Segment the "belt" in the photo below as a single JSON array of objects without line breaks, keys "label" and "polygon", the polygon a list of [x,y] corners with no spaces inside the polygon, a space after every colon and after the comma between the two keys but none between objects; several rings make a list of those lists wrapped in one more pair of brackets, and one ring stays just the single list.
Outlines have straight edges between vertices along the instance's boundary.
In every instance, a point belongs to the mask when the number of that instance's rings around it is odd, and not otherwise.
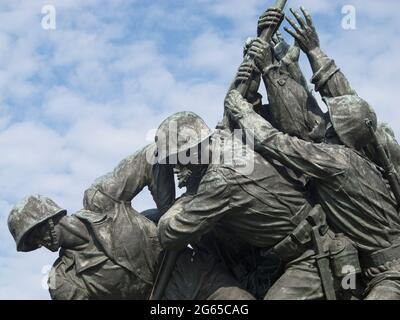
[{"label": "belt", "polygon": [[297,221],[300,215],[303,219],[298,223],[296,228],[287,236],[277,244],[270,250],[267,251],[268,254],[272,253],[278,255],[283,261],[288,262],[300,256],[305,250],[313,248],[311,234],[313,226],[319,226],[321,229],[321,234],[324,235],[329,229],[326,223],[325,215],[321,207],[317,205],[305,214],[302,212],[295,216]]},{"label": "belt", "polygon": [[400,259],[400,243],[396,243],[390,247],[376,251],[370,254],[362,254],[361,257],[361,261],[363,268],[368,268],[381,266],[388,262],[389,262]]}]

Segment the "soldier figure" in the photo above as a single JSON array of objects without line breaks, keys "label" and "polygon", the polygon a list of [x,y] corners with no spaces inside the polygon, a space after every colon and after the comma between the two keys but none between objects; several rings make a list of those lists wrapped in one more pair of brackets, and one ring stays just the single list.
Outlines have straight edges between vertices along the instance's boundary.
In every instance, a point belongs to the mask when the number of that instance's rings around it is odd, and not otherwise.
[{"label": "soldier figure", "polygon": [[[111,172],[97,179],[92,186],[85,191],[83,201],[85,209],[94,212],[112,214],[119,211],[125,211],[125,207],[131,208],[130,204],[134,197],[147,185],[151,192],[158,209],[148,210],[143,214],[151,213],[149,217],[156,223],[160,217],[175,202],[175,186],[172,166],[161,164],[156,161],[157,152],[155,142],[121,161],[119,165]],[[180,253],[175,270],[174,280],[170,282],[164,298],[170,300],[195,299],[253,299],[252,295],[239,288],[239,284],[223,265],[213,248],[214,242],[209,239],[206,244],[202,243],[192,244],[192,249],[186,248]],[[178,179],[180,186],[187,186],[188,190],[186,194],[190,194],[197,183],[195,174],[187,181],[188,175],[180,174]],[[175,206],[179,206],[182,200],[178,199]]]},{"label": "soldier figure", "polygon": [[[175,249],[183,247],[215,228],[225,230],[256,248],[261,256],[274,253],[288,265],[282,278],[290,280],[287,285],[270,290],[266,299],[318,299],[324,297],[319,276],[313,257],[315,253],[312,245],[311,232],[313,225],[318,226],[322,233],[324,246],[334,246],[336,242],[347,243],[345,238],[336,238],[326,225],[324,212],[317,206],[314,210],[306,197],[307,191],[302,178],[273,161],[267,161],[244,144],[228,130],[217,130],[212,133],[201,118],[191,112],[182,112],[174,115],[164,121],[157,132],[158,160],[162,162],[176,161],[176,168],[180,171],[185,170],[189,172],[186,176],[201,175],[201,180],[194,195],[182,198],[183,204],[179,206],[172,206],[160,220],[158,227],[160,241],[164,248]],[[228,155],[234,155],[226,161],[219,158]],[[245,168],[251,164],[255,166],[249,170]],[[207,164],[201,163],[207,159],[212,159]],[[183,161],[189,156],[192,162]]]},{"label": "soldier figure", "polygon": [[[61,247],[59,258],[54,264],[49,276],[49,290],[52,299],[61,300],[112,299],[148,299],[152,288],[161,249],[157,238],[156,227],[151,221],[128,206],[121,210],[111,210],[110,214],[81,210],[70,216],[51,199],[41,196],[30,196],[15,206],[10,214],[8,222],[10,231],[15,239],[18,251],[26,252],[35,250],[43,246],[56,253]],[[254,299],[251,295],[237,287],[237,283],[219,262],[209,256],[192,257],[193,252],[187,249],[180,256],[165,293],[165,299]],[[194,259],[200,263],[189,263],[190,259]]]},{"label": "soldier figure", "polygon": [[[302,8],[305,20],[296,12],[293,12],[299,24],[288,18],[295,31],[287,30],[298,41],[301,48],[307,55],[315,73],[313,79],[317,89],[324,97],[329,109],[330,122],[326,127],[325,144],[317,144],[286,135],[278,131],[268,122],[253,111],[252,105],[246,102],[238,92],[232,91],[225,103],[227,113],[243,128],[252,129],[246,132],[254,137],[256,149],[266,158],[278,160],[284,165],[311,178],[317,198],[327,215],[329,224],[337,231],[345,233],[352,241],[359,251],[364,274],[369,282],[366,299],[400,299],[399,271],[400,251],[398,245],[400,241],[400,218],[395,200],[379,168],[361,152],[369,141],[370,136],[365,122],[367,118],[376,129],[377,124],[376,115],[368,104],[356,95],[332,60],[328,59],[319,47],[318,37],[309,14]],[[268,70],[271,59],[267,57],[260,59],[256,58],[260,70]],[[265,55],[269,55],[268,45],[265,45]]]}]

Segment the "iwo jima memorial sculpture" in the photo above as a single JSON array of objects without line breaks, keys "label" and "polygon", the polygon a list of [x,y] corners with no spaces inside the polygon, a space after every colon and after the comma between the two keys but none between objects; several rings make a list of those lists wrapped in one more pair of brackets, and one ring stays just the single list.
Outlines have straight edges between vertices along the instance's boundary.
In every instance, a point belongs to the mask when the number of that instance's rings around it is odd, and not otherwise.
[{"label": "iwo jima memorial sculpture", "polygon": [[[258,20],[257,37],[245,41],[244,58],[225,98],[223,117],[214,131],[197,115],[189,111],[172,115],[160,124],[153,143],[122,160],[113,171],[99,178],[84,193],[84,208],[72,215],[46,196],[32,195],[17,203],[9,215],[8,226],[19,251],[31,251],[43,247],[60,254],[49,275],[49,289],[52,299],[188,299],[232,300],[273,299],[400,299],[400,148],[390,127],[378,122],[375,110],[357,94],[337,65],[321,48],[316,28],[308,11],[302,7],[301,12],[290,9],[293,17],[285,17],[290,26],[283,29],[295,39],[293,46],[285,42],[279,30],[284,18],[285,1],[277,1]],[[312,82],[328,108],[328,113],[322,111],[308,85],[299,64],[301,51],[307,56],[313,73]],[[140,213],[131,207],[131,200],[147,185],[158,208]],[[186,192],[176,199],[174,173],[178,177],[179,188],[186,187]],[[263,104],[259,88],[263,81],[270,104]],[[355,285],[344,286],[349,281]]]}]

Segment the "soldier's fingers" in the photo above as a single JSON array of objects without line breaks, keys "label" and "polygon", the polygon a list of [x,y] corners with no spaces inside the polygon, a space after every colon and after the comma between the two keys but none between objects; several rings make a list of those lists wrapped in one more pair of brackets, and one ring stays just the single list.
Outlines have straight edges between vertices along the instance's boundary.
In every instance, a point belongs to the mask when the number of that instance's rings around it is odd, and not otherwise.
[{"label": "soldier's fingers", "polygon": [[240,80],[245,80],[249,78],[251,76],[252,72],[247,72],[245,73],[241,73],[237,75],[237,79]]},{"label": "soldier's fingers", "polygon": [[280,23],[281,19],[277,17],[267,17],[267,19],[265,20],[260,21],[258,25],[262,27],[263,27],[274,24],[275,25]]},{"label": "soldier's fingers", "polygon": [[238,74],[242,74],[251,73],[253,71],[253,67],[248,67],[244,68],[240,68],[238,71]]},{"label": "soldier's fingers", "polygon": [[248,54],[252,55],[256,54],[257,55],[263,54],[262,53],[264,50],[260,48],[256,47],[253,47],[249,49]]},{"label": "soldier's fingers", "polygon": [[276,18],[281,19],[282,15],[282,13],[278,12],[268,12],[268,14],[264,17],[267,18]]},{"label": "soldier's fingers", "polygon": [[313,23],[312,18],[308,11],[302,6],[300,8],[305,18],[308,25],[308,26],[313,27]]},{"label": "soldier's fingers", "polygon": [[252,66],[252,62],[250,61],[245,61],[245,63],[244,61],[240,67],[240,69],[242,69],[251,68]]},{"label": "soldier's fingers", "polygon": [[288,33],[298,41],[300,41],[301,37],[300,39],[300,35],[286,27],[284,27],[284,30]]},{"label": "soldier's fingers", "polygon": [[244,69],[246,70],[242,69],[244,70],[239,70],[237,74],[237,76],[245,76],[251,74],[253,70],[251,69]]},{"label": "soldier's fingers", "polygon": [[267,46],[263,45],[253,45],[255,46],[251,46],[253,47],[249,49],[249,52],[260,54],[261,54],[266,50]]},{"label": "soldier's fingers", "polygon": [[257,51],[251,51],[253,52],[249,52],[249,55],[252,57],[260,59],[263,57],[263,54]]},{"label": "soldier's fingers", "polygon": [[252,72],[253,68],[254,67],[246,67],[242,68],[243,67],[239,68],[238,73],[238,74],[242,74],[250,72]]},{"label": "soldier's fingers", "polygon": [[270,13],[268,12],[273,12],[282,14],[282,9],[274,7],[270,7],[272,8],[267,9],[265,13],[266,14]]},{"label": "soldier's fingers", "polygon": [[305,22],[298,12],[291,8],[290,9],[291,13],[293,14],[301,27],[301,28],[305,29],[306,28],[306,24]]},{"label": "soldier's fingers", "polygon": [[289,23],[295,30],[298,34],[302,34],[302,30],[300,28],[295,22],[295,21],[288,17],[286,17],[286,19]]},{"label": "soldier's fingers", "polygon": [[265,49],[268,45],[268,43],[260,39],[261,40],[255,41],[254,42],[252,45],[252,47],[260,49]]},{"label": "soldier's fingers", "polygon": [[249,78],[251,76],[239,76],[235,79],[237,79],[237,81],[242,82],[246,82]]}]

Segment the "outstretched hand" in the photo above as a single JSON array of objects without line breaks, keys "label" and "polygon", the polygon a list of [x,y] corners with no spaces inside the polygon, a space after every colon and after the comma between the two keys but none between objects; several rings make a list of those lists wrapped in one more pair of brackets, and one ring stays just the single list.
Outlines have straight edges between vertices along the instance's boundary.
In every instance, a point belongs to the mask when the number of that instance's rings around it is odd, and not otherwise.
[{"label": "outstretched hand", "polygon": [[305,8],[301,6],[301,10],[304,16],[304,19],[296,10],[290,9],[291,12],[296,19],[298,24],[292,19],[288,17],[285,18],[293,28],[294,30],[285,27],[284,30],[294,37],[300,47],[306,54],[316,48],[320,46],[319,38],[313,23],[311,16]]}]

